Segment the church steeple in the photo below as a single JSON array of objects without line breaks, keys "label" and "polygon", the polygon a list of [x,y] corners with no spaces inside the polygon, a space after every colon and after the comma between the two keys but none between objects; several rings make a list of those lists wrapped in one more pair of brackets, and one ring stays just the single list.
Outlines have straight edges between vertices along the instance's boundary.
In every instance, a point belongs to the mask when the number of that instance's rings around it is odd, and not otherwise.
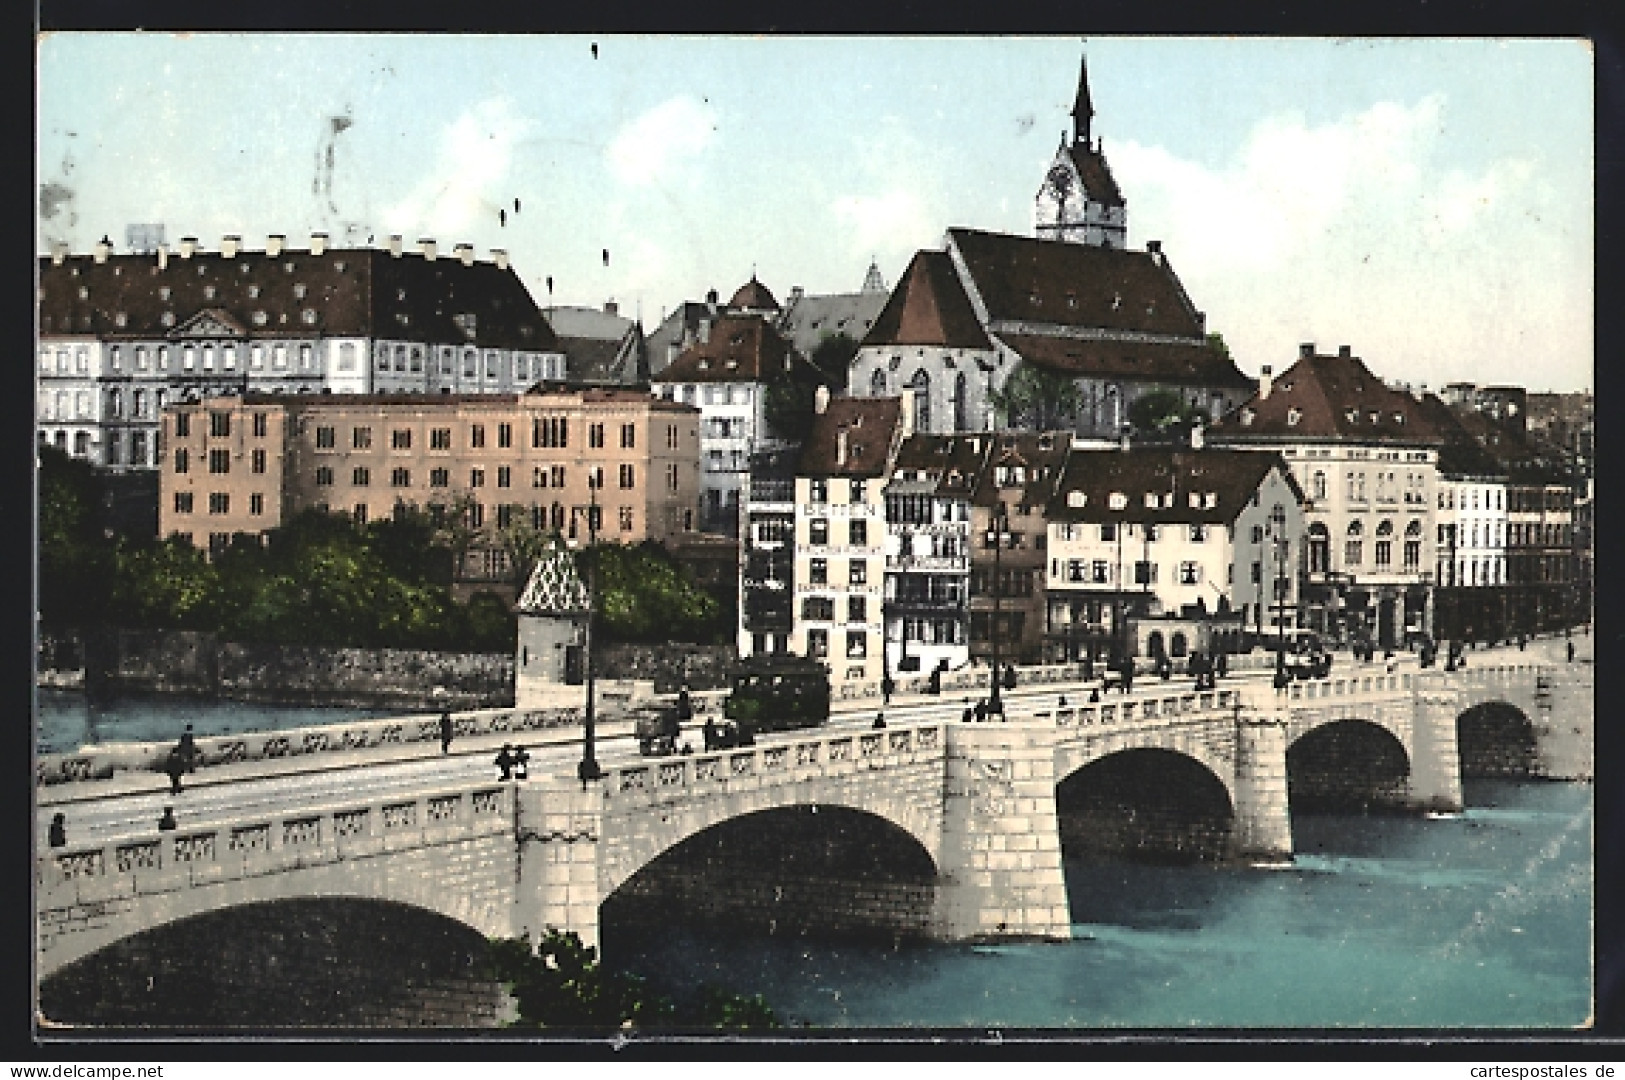
[{"label": "church steeple", "polygon": [[1083,56],[1080,63],[1080,75],[1076,98],[1071,114],[1074,121],[1074,144],[1083,143],[1086,147],[1090,142],[1090,125],[1094,113],[1089,93],[1087,75],[1087,57]]}]

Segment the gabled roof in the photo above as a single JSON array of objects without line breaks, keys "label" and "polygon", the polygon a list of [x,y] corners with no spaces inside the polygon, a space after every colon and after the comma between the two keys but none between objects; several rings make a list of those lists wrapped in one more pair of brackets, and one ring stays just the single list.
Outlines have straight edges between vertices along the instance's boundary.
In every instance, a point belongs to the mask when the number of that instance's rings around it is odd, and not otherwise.
[{"label": "gabled roof", "polygon": [[170,256],[162,269],[154,255],[110,255],[102,264],[87,256],[69,256],[59,265],[50,257],[39,258],[40,328],[42,335],[85,334],[128,340],[163,339],[205,310],[234,322],[255,338],[342,336],[557,352],[554,333],[515,271],[484,261],[465,266],[459,258],[426,259],[421,253],[392,254],[376,249],[329,248],[320,253],[286,248],[273,257],[262,251],[241,251],[230,257],[214,251]]},{"label": "gabled roof", "polygon": [[989,436],[925,434],[917,433],[903,439],[893,466],[893,476],[888,488],[905,487],[947,496],[969,497],[973,492],[992,441]]},{"label": "gabled roof", "polygon": [[[1250,450],[1135,448],[1128,450],[1079,451],[1072,453],[1048,506],[1047,515],[1051,522],[1093,523],[1232,524],[1270,473],[1278,469],[1300,504],[1303,496],[1280,454]],[[1122,506],[1114,509],[1112,495],[1122,496]],[[1076,492],[1082,494],[1082,506],[1077,504]]]},{"label": "gabled roof", "polygon": [[1083,188],[1090,200],[1112,208],[1125,206],[1125,201],[1111,171],[1103,153],[1091,148],[1085,141],[1072,144],[1068,151],[1081,180]]},{"label": "gabled roof", "polygon": [[1071,375],[1155,381],[1159,383],[1248,386],[1253,384],[1224,352],[1209,343],[1154,343],[1131,339],[1096,339],[1018,334],[999,334],[999,340],[1025,360],[1050,370]]},{"label": "gabled roof", "polygon": [[1445,439],[1439,450],[1437,469],[1442,479],[1451,479],[1466,477],[1505,477],[1507,469],[1468,429],[1449,406],[1435,394],[1427,393],[1420,403],[1421,412]]},{"label": "gabled roof", "polygon": [[992,345],[980,322],[946,252],[922,250],[917,252],[862,343],[866,345],[920,345],[954,348],[992,349]]},{"label": "gabled roof", "polygon": [[949,230],[948,243],[959,253],[991,321],[1015,321],[1203,339],[1204,326],[1168,262],[1159,252],[1151,253],[955,228]]},{"label": "gabled roof", "polygon": [[576,568],[573,553],[555,539],[543,551],[516,605],[516,610],[522,614],[547,616],[585,614],[588,609],[589,592]]},{"label": "gabled roof", "polygon": [[710,328],[708,340],[695,343],[681,353],[655,380],[662,383],[685,382],[761,382],[785,373],[795,374],[806,365],[793,357],[788,342],[769,324],[757,315],[721,315]]},{"label": "gabled roof", "polygon": [[821,295],[794,295],[777,322],[777,328],[788,340],[792,347],[805,356],[810,356],[825,337],[844,333],[856,342],[863,342],[889,299],[884,290],[857,293]]},{"label": "gabled roof", "polygon": [[[978,437],[988,441],[989,451],[972,500],[975,505],[991,507],[1002,498],[1009,503],[1011,490],[1020,490],[1017,503],[1040,507],[1047,504],[1072,452],[1070,432],[985,433]],[[997,483],[997,470],[1000,466],[1023,469],[1022,483],[1001,488]]]},{"label": "gabled roof", "polygon": [[[901,403],[899,398],[842,398],[832,398],[823,413],[815,415],[812,428],[803,446],[798,472],[799,476],[869,478],[885,475],[900,431]],[[845,460],[839,457],[844,444]]]},{"label": "gabled roof", "polygon": [[1219,439],[1323,439],[1436,443],[1444,437],[1429,419],[1419,400],[1409,394],[1391,389],[1369,371],[1361,359],[1342,351],[1336,356],[1301,353],[1299,360],[1274,380],[1266,398],[1257,393],[1244,404],[1214,423],[1210,434]]}]

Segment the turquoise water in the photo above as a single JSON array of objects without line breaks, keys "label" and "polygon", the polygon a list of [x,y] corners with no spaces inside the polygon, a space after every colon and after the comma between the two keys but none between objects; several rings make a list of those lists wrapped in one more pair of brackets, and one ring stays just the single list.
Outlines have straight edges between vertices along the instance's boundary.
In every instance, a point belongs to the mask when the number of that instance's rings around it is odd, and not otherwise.
[{"label": "turquoise water", "polygon": [[386,711],[338,707],[334,708],[233,703],[172,697],[124,698],[92,704],[82,692],[40,688],[36,701],[36,744],[41,754],[73,751],[86,744],[128,742],[165,742],[178,738],[189,723],[197,736],[232,734],[240,732],[278,730],[339,722],[360,717],[382,717],[402,715],[402,710]]},{"label": "turquoise water", "polygon": [[1572,1027],[1589,1018],[1591,996],[1592,790],[1588,785],[1538,782],[1469,782],[1466,813],[1448,818],[1323,815],[1295,820],[1298,855],[1290,870],[1069,864],[1066,869],[1074,923],[1071,943],[982,946],[832,944],[676,930],[662,939],[607,942],[609,960],[677,993],[702,980],[764,995],[785,1021],[822,1027],[1132,1028],[1279,1027]]}]

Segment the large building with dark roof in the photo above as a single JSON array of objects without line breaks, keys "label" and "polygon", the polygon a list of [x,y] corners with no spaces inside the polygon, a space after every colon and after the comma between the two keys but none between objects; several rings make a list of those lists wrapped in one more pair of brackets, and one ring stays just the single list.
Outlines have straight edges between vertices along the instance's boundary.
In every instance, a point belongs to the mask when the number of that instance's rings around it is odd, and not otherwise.
[{"label": "large building with dark roof", "polygon": [[[866,336],[849,371],[848,392],[858,396],[911,395],[921,432],[1050,429],[1064,424],[1079,436],[1117,438],[1135,401],[1154,390],[1168,391],[1211,418],[1222,416],[1251,392],[1253,383],[1208,335],[1204,313],[1196,308],[1157,241],[1148,242],[1144,251],[1128,251],[1125,202],[1088,127],[1093,113],[1085,73],[1080,78],[1071,145],[1064,140],[1037,200],[1034,238],[963,228],[949,228],[941,251],[918,251]],[[1058,380],[1075,385],[1074,401],[1058,400],[1052,389]]]},{"label": "large building with dark roof", "polygon": [[183,238],[175,252],[116,254],[105,239],[88,255],[70,255],[62,246],[38,261],[39,336],[37,422],[39,438],[111,470],[150,470],[157,464],[159,420],[166,405],[229,393],[510,393],[565,376],[564,358],[551,328],[501,250],[482,262],[468,244],[443,254],[432,239],[407,252],[396,236],[386,249],[332,248],[319,232],[305,249],[287,248],[283,237],[271,236],[263,250],[244,249],[238,237],[226,237],[217,251],[202,251],[193,238]]}]

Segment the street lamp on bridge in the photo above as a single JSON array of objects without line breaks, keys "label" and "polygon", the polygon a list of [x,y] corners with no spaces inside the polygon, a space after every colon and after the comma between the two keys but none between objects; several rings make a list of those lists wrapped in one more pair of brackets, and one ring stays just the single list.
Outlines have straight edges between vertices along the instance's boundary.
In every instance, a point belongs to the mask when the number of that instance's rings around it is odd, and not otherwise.
[{"label": "street lamp on bridge", "polygon": [[601,478],[595,470],[588,470],[589,506],[587,516],[588,542],[588,596],[584,637],[586,693],[585,699],[583,755],[578,767],[578,776],[584,788],[591,782],[601,779],[604,774],[595,756],[595,674],[592,642],[594,615],[597,600],[596,577],[596,542],[598,511],[596,494]]}]

